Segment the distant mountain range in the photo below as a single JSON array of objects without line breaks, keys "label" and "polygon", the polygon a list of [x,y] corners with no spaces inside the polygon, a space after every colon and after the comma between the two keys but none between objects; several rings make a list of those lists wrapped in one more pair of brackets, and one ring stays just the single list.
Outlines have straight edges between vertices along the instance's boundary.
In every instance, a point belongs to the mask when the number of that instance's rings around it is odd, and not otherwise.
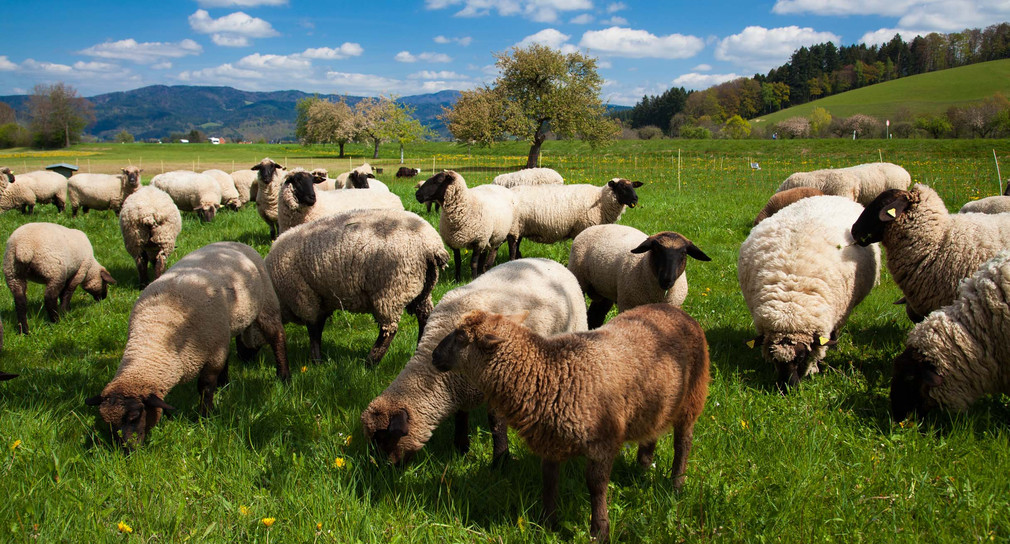
[{"label": "distant mountain range", "polygon": [[[187,133],[196,128],[209,136],[225,137],[229,140],[270,141],[293,140],[297,100],[316,95],[299,91],[249,92],[227,87],[155,85],[124,92],[108,93],[86,98],[93,104],[96,122],[86,128],[85,132],[101,140],[110,140],[124,128],[138,140],[168,138],[171,133]],[[437,117],[444,107],[453,106],[461,93],[449,90],[431,94],[400,97],[398,101],[415,107],[415,118],[435,132],[448,137],[446,127]],[[0,96],[0,100],[12,106],[23,119],[27,116],[28,95]],[[319,94],[320,98],[337,101],[343,98],[352,106],[364,97]]]}]

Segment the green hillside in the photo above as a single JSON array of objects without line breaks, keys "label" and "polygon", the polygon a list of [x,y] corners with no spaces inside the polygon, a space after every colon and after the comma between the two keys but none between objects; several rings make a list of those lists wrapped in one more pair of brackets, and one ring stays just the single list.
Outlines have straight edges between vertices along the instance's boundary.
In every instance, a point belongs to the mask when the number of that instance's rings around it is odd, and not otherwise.
[{"label": "green hillside", "polygon": [[998,92],[1010,96],[1010,59],[1004,59],[912,76],[861,88],[789,108],[757,118],[757,122],[772,124],[796,116],[807,117],[815,107],[822,107],[828,110],[833,117],[846,117],[859,113],[866,114],[883,119],[892,118],[899,108],[907,108],[913,115],[921,113],[941,113],[951,106],[979,101]]}]

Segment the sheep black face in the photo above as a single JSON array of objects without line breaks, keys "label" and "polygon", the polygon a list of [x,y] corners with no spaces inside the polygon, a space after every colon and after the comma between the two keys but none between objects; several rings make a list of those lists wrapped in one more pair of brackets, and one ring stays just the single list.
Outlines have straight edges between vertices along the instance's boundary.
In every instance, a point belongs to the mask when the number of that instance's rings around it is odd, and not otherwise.
[{"label": "sheep black face", "polygon": [[894,189],[889,189],[876,197],[863,211],[851,228],[851,235],[858,244],[864,247],[883,240],[884,232],[888,224],[894,221],[906,211],[912,202],[913,196],[909,191]]},{"label": "sheep black face", "polygon": [[291,173],[286,176],[284,183],[291,186],[294,195],[299,204],[306,206],[313,206],[316,202],[316,197],[314,185],[317,183],[314,176],[308,172],[302,171],[297,171]]},{"label": "sheep black face", "polygon": [[87,293],[91,294],[96,301],[102,301],[107,297],[108,285],[113,285],[118,283],[104,267],[99,270],[98,276],[91,276],[90,273],[81,286]]},{"label": "sheep black face", "polygon": [[684,271],[686,267],[685,255],[701,261],[710,261],[711,259],[688,239],[675,232],[664,231],[649,237],[631,252],[637,254],[648,252],[649,264],[662,290],[669,290]]},{"label": "sheep black face", "polygon": [[259,164],[254,165],[251,169],[259,172],[258,179],[262,182],[268,184],[273,181],[275,173],[278,169],[283,169],[283,166],[265,157]]},{"label": "sheep black face", "polygon": [[366,174],[356,171],[352,171],[348,176],[348,180],[354,188],[361,189],[369,189],[369,178],[374,179],[374,174]]},{"label": "sheep black face", "polygon": [[423,447],[410,437],[410,415],[408,410],[401,407],[390,412],[391,407],[379,407],[371,406],[361,415],[362,422],[365,434],[380,451],[385,454],[389,463],[395,465],[409,462],[413,455]]},{"label": "sheep black face", "polygon": [[426,180],[416,192],[415,197],[419,203],[436,202],[443,203],[445,193],[449,185],[454,181],[457,174],[452,171],[445,171],[437,174]]},{"label": "sheep black face", "polygon": [[608,182],[608,186],[612,189],[619,203],[630,208],[636,208],[638,201],[638,197],[635,189],[644,185],[644,182],[634,181],[634,182],[621,178],[615,178]]},{"label": "sheep black face", "polygon": [[938,404],[929,395],[929,390],[942,384],[942,378],[937,374],[935,365],[930,362],[915,348],[907,348],[894,361],[890,392],[891,414],[894,421],[902,421],[914,412],[918,416],[923,416]]},{"label": "sheep black face", "polygon": [[316,169],[311,172],[311,174],[313,177],[313,183],[317,184],[325,182],[328,176],[328,171],[324,169]]},{"label": "sheep black face", "polygon": [[212,222],[216,214],[217,206],[213,205],[209,205],[209,206],[195,210],[195,212],[201,221],[202,222]]},{"label": "sheep black face", "polygon": [[100,416],[109,426],[115,443],[128,451],[142,444],[146,436],[146,432],[159,421],[162,410],[172,411],[176,409],[168,404],[162,399],[153,393],[143,398],[114,394],[104,397],[100,395],[86,399],[85,404],[89,406],[98,406]]}]

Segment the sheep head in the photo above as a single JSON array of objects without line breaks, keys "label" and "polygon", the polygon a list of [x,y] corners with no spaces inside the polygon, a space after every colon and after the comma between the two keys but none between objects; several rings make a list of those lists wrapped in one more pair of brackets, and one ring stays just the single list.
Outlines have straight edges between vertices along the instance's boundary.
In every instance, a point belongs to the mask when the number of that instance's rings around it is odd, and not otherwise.
[{"label": "sheep head", "polygon": [[664,231],[651,236],[630,252],[637,254],[648,253],[649,264],[662,290],[669,290],[683,273],[686,267],[686,255],[703,262],[712,260],[688,239],[678,233],[668,231]]},{"label": "sheep head", "polygon": [[313,174],[299,169],[294,170],[285,177],[284,184],[290,186],[294,197],[300,206],[313,206],[316,202],[316,195],[314,185],[317,183],[316,178]]},{"label": "sheep head", "polygon": [[801,378],[810,373],[816,367],[816,360],[811,365],[811,356],[823,346],[836,345],[836,341],[816,333],[790,332],[772,332],[758,337],[752,342],[762,344],[762,353],[765,359],[775,364],[777,373],[776,385],[784,395],[790,387],[798,386]]},{"label": "sheep head", "polygon": [[87,293],[91,294],[96,301],[100,301],[107,297],[107,291],[108,285],[115,285],[117,282],[105,268],[95,262],[93,267],[89,271],[81,285],[81,286]]},{"label": "sheep head", "polygon": [[163,410],[172,411],[176,409],[153,393],[141,396],[128,395],[114,392],[107,395],[98,395],[85,400],[86,406],[99,406],[99,415],[109,426],[115,443],[128,451],[142,444],[146,436],[146,432],[158,422]]},{"label": "sheep head", "polygon": [[902,421],[914,412],[918,416],[922,416],[937,405],[936,401],[931,398],[929,394],[931,389],[940,385],[943,381],[942,377],[937,373],[935,365],[931,362],[916,348],[909,347],[894,360],[890,392],[891,414],[894,421]]},{"label": "sheep head", "polygon": [[131,193],[137,190],[141,184],[141,179],[140,174],[143,170],[135,166],[130,166],[121,169],[122,174],[123,186],[126,190],[127,193]]},{"label": "sheep head", "polygon": [[409,462],[413,455],[423,447],[424,442],[410,432],[413,430],[411,412],[408,407],[398,405],[384,396],[380,396],[373,400],[361,416],[362,427],[366,438],[370,440],[387,458],[389,463],[395,465]]},{"label": "sheep head", "polygon": [[361,189],[369,189],[369,178],[374,179],[374,175],[370,173],[367,173],[356,170],[349,173],[348,177],[348,181],[354,188]]},{"label": "sheep head", "polygon": [[416,200],[420,203],[434,202],[443,203],[445,194],[448,188],[457,178],[462,179],[456,172],[450,170],[438,173],[424,181],[415,193]]},{"label": "sheep head", "polygon": [[897,220],[915,203],[918,202],[917,194],[904,190],[890,189],[881,193],[865,208],[851,228],[851,234],[856,243],[864,247],[883,240],[885,230],[889,224]]},{"label": "sheep head", "polygon": [[269,158],[264,158],[261,162],[251,167],[251,169],[258,172],[258,181],[266,185],[272,183],[278,170],[282,170],[285,168]]},{"label": "sheep head", "polygon": [[639,181],[631,181],[621,178],[614,178],[606,184],[613,192],[618,202],[630,208],[636,208],[638,201],[638,197],[635,189],[644,185],[644,183]]},{"label": "sheep head", "polygon": [[205,206],[194,210],[197,215],[202,222],[212,222],[216,215],[217,208],[221,206],[218,204],[209,204]]}]

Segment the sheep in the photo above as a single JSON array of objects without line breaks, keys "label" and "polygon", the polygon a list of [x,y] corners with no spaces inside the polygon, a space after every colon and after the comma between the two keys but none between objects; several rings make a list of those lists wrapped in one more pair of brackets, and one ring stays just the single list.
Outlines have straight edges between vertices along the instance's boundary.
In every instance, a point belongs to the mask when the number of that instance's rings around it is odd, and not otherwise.
[{"label": "sheep", "polygon": [[28,183],[11,183],[0,197],[0,212],[4,212],[15,209],[19,210],[24,214],[28,214],[33,213],[36,202],[36,197],[34,191],[30,188]]},{"label": "sheep", "polygon": [[[374,172],[370,164],[366,162],[359,166],[349,171],[339,174],[336,179],[336,184],[343,188],[350,188],[353,186],[349,181],[349,177],[352,172],[358,172],[364,175],[368,178],[374,178]],[[367,186],[361,188],[367,188]]]},{"label": "sheep", "polygon": [[[423,202],[419,201],[419,203],[426,205],[426,212],[430,213],[432,210],[432,205],[434,204],[437,213],[440,209],[440,204],[432,197],[428,197],[428,200]],[[417,190],[423,186],[427,180],[421,180],[416,183],[414,187],[415,191],[415,199],[417,194]]]},{"label": "sheep", "polygon": [[522,185],[560,185],[564,184],[564,178],[556,171],[549,168],[528,168],[513,172],[507,173],[496,176],[491,183],[509,188]]},{"label": "sheep", "polygon": [[67,196],[67,178],[55,172],[44,170],[15,175],[11,173],[8,177],[10,184],[18,186],[20,190],[7,195],[10,191],[10,187],[4,191],[4,196],[0,198],[0,210],[21,209],[23,213],[33,213],[35,204],[52,203],[60,213],[64,212]]},{"label": "sheep", "polygon": [[263,220],[269,225],[271,241],[278,236],[278,196],[285,174],[284,167],[268,158],[264,158],[250,169],[258,172],[256,187],[257,191],[256,201],[257,211]]},{"label": "sheep", "polygon": [[388,187],[383,183],[370,174],[366,174],[359,171],[351,171],[348,175],[344,189],[368,189],[389,192]]},{"label": "sheep", "polygon": [[447,263],[448,255],[433,227],[414,213],[388,209],[358,209],[316,220],[285,232],[275,241],[265,261],[280,301],[285,322],[295,322],[307,325],[312,361],[321,361],[321,338],[326,319],[337,309],[359,313],[371,313],[379,326],[379,335],[367,358],[369,364],[374,365],[381,361],[398,329],[398,323],[404,308],[417,317],[420,338],[432,307],[431,292],[438,278],[438,270]]},{"label": "sheep", "polygon": [[912,411],[921,417],[936,406],[963,412],[977,399],[989,394],[1010,392],[1010,375],[1006,372],[1010,358],[1010,305],[1010,252],[1002,251],[986,262],[971,276],[959,284],[957,296],[951,303],[931,313],[909,333],[904,351],[895,360],[890,392],[891,410],[894,421],[903,421]]},{"label": "sheep", "polygon": [[709,257],[689,240],[678,233],[666,231],[650,236],[630,226],[608,224],[589,227],[574,238],[567,267],[578,279],[581,290],[592,300],[588,312],[589,329],[595,329],[602,325],[608,312],[616,301],[619,313],[644,304],[663,302],[680,307],[687,295],[688,287],[685,270],[687,256],[703,261],[710,261]]},{"label": "sheep", "polygon": [[[547,335],[565,332],[585,331],[587,327],[584,299],[576,278],[562,265],[546,258],[513,260],[493,268],[478,278],[445,294],[431,313],[414,354],[391,384],[370,403],[360,417],[365,436],[378,446],[391,464],[406,462],[425,445],[440,422],[455,413],[455,445],[463,453],[469,449],[468,413],[484,402],[479,390],[455,373],[439,373],[431,365],[431,352],[441,340],[460,324],[464,314],[475,309],[503,313],[530,312],[524,324],[537,333]],[[493,464],[499,464],[507,459],[508,449],[505,421],[488,412],[493,439]]]},{"label": "sheep", "polygon": [[73,217],[76,217],[79,209],[86,213],[91,209],[100,210],[112,209],[118,215],[126,198],[135,192],[141,185],[141,168],[132,165],[121,169],[121,174],[116,175],[104,174],[91,174],[85,173],[72,175],[67,182],[68,186],[68,198]]},{"label": "sheep", "polygon": [[311,171],[312,176],[315,178],[316,190],[325,190],[327,191],[339,189],[344,189],[343,185],[338,185],[336,179],[328,177],[328,171],[322,168],[318,168]]},{"label": "sheep", "polygon": [[262,259],[253,248],[235,241],[210,244],[188,254],[142,291],[130,314],[128,335],[121,362],[114,377],[97,396],[86,399],[87,406],[98,406],[100,417],[111,427],[115,442],[127,449],[139,446],[165,410],[175,410],[163,399],[175,385],[197,379],[201,415],[208,415],[213,408],[213,397],[217,386],[226,383],[230,338],[235,337],[240,359],[249,359],[259,347],[250,343],[250,338],[270,342],[275,357],[277,377],[286,381],[291,376],[287,364],[285,335],[278,302]]},{"label": "sheep", "polygon": [[818,363],[825,356],[828,346],[835,344],[838,332],[851,312],[879,280],[880,251],[878,246],[858,247],[849,233],[851,223],[863,210],[862,206],[843,197],[826,195],[806,198],[787,207],[753,228],[741,247],[738,262],[738,280],[758,334],[748,345],[760,344],[765,360],[776,365],[778,389],[784,393],[803,377],[818,372]]},{"label": "sheep", "polygon": [[248,202],[256,200],[257,181],[258,173],[250,169],[244,169],[235,171],[230,173],[241,201],[243,205]]},{"label": "sheep", "polygon": [[765,206],[758,214],[754,220],[753,226],[757,225],[762,221],[773,215],[783,208],[806,197],[825,195],[820,189],[809,187],[795,187],[773,194],[769,199]]},{"label": "sheep", "polygon": [[515,195],[515,211],[508,237],[510,259],[521,258],[520,243],[525,238],[547,244],[574,237],[590,226],[601,224],[614,223],[620,218],[626,206],[633,208],[637,206],[638,198],[635,189],[641,187],[644,183],[620,178],[614,178],[601,187],[585,184],[559,185],[518,186],[511,189]]},{"label": "sheep", "polygon": [[120,227],[126,250],[134,259],[138,273],[139,284],[142,288],[148,284],[148,263],[153,266],[154,280],[158,279],[165,270],[167,258],[173,253],[177,238],[182,228],[182,220],[179,210],[168,194],[154,186],[146,186],[141,188],[127,198],[120,213]]},{"label": "sheep", "polygon": [[180,170],[158,174],[152,178],[151,184],[169,194],[180,211],[194,211],[202,222],[212,222],[222,201],[220,185],[212,176],[191,171]]},{"label": "sheep", "polygon": [[209,169],[202,172],[202,173],[213,177],[220,187],[222,197],[220,203],[235,211],[239,210],[244,203],[239,194],[234,180],[230,174],[220,169]]},{"label": "sheep", "polygon": [[1010,212],[1010,196],[992,196],[968,202],[962,206],[958,213],[977,213],[994,214]]},{"label": "sheep", "polygon": [[404,210],[403,205],[398,196],[392,193],[372,190],[346,191],[316,191],[314,185],[319,178],[301,169],[295,169],[287,174],[281,188],[278,203],[278,227],[280,233],[302,224],[353,209],[387,209]]},{"label": "sheep", "polygon": [[513,223],[514,195],[509,189],[494,185],[486,185],[468,189],[464,178],[456,172],[450,170],[439,173],[425,181],[414,195],[418,202],[434,201],[441,204],[442,210],[439,222],[439,232],[446,244],[453,249],[455,268],[455,279],[458,283],[461,278],[461,249],[466,248],[473,251],[471,259],[471,277],[475,278],[493,265],[498,249],[507,238]]},{"label": "sheep", "polygon": [[911,176],[905,169],[892,163],[877,162],[836,169],[825,169],[807,172],[797,172],[788,177],[778,188],[777,192],[800,186],[811,187],[819,189],[828,195],[842,196],[866,206],[881,193],[889,189],[906,189],[911,182]]},{"label": "sheep", "polygon": [[903,292],[906,303],[906,313],[913,322],[917,322],[930,312],[951,303],[954,299],[959,281],[971,275],[984,262],[1003,249],[1010,248],[1010,214],[950,214],[941,199],[933,189],[917,183],[909,190],[887,190],[870,203],[851,228],[852,237],[862,246],[881,241],[886,251],[888,269]]},{"label": "sheep", "polygon": [[117,282],[109,272],[95,259],[91,244],[84,232],[51,223],[28,223],[17,228],[9,237],[4,254],[3,269],[6,282],[13,295],[18,322],[18,332],[28,335],[26,287],[29,281],[45,285],[43,300],[49,319],[54,323],[59,321],[59,314],[69,311],[71,298],[74,292],[79,285],[98,302],[107,297],[107,286]]},{"label": "sheep", "polygon": [[709,354],[704,332],[697,322],[680,309],[666,304],[649,304],[624,312],[596,331],[568,333],[545,337],[521,325],[524,314],[505,316],[476,310],[464,316],[462,324],[440,342],[431,355],[436,370],[460,372],[484,393],[490,406],[504,417],[542,461],[544,518],[549,526],[555,525],[560,463],[574,456],[587,457],[586,477],[592,506],[590,535],[602,543],[609,540],[609,520],[606,495],[612,466],[625,441],[638,443],[637,462],[643,467],[651,467],[658,438],[672,428],[674,433],[673,488],[682,488],[693,439],[693,428],[704,407],[709,383]]},{"label": "sheep", "polygon": [[14,178],[14,174],[9,167],[0,167],[0,195],[6,189]]},{"label": "sheep", "polygon": [[412,177],[417,175],[422,171],[418,168],[413,168],[402,166],[401,165],[395,174],[395,178]]}]

